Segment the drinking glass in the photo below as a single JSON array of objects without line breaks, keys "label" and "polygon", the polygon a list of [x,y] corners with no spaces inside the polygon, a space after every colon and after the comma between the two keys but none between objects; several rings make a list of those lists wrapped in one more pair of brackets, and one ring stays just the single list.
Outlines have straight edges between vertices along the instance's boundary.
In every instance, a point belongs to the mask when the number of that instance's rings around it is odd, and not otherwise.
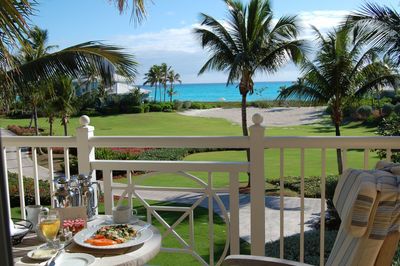
[{"label": "drinking glass", "polygon": [[60,227],[60,217],[58,211],[54,210],[50,210],[49,212],[43,212],[39,214],[39,228],[42,234],[45,238],[47,241],[47,246],[50,248],[57,248],[55,241],[59,231]]}]

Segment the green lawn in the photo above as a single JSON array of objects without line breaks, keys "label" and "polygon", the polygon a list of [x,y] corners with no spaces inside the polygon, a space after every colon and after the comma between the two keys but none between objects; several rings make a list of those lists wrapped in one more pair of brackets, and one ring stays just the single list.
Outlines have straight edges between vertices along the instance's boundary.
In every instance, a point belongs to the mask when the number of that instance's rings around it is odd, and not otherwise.
[{"label": "green lawn", "polygon": [[[91,125],[95,126],[95,135],[142,135],[147,136],[158,135],[169,136],[178,135],[221,136],[225,135],[236,136],[241,135],[241,129],[239,125],[233,124],[223,119],[203,118],[183,116],[175,113],[146,113],[144,114],[129,114],[100,117],[92,117]],[[272,136],[334,136],[334,129],[329,122],[329,118],[325,117],[321,123],[309,125],[284,127],[267,127],[265,135]],[[245,161],[245,153],[240,151],[226,151],[222,152],[212,152],[189,155],[185,160],[192,161],[201,160],[232,161]],[[305,155],[305,176],[317,176],[321,175],[320,150],[314,149],[307,149]],[[300,176],[300,150],[293,150],[285,150],[285,176]],[[155,185],[174,186],[178,185],[193,186],[192,182],[186,179],[178,177],[174,174],[163,174],[148,180],[144,184]],[[277,177],[279,173],[279,149],[265,150],[265,170],[267,178]],[[342,135],[349,136],[365,136],[374,135],[375,129],[363,126],[359,123],[351,123],[342,127]],[[359,151],[348,151],[348,166],[361,168],[363,164],[363,153]],[[327,174],[337,174],[335,150],[327,150]],[[29,124],[29,119],[8,119],[0,118],[0,128],[12,124],[25,125]],[[226,186],[228,182],[227,174],[221,173],[214,173],[214,185],[218,187]],[[70,134],[74,134],[74,130],[78,125],[78,118],[72,118],[69,127]],[[62,126],[58,122],[54,128],[58,136],[62,134]],[[379,159],[372,152],[370,158],[370,167]],[[48,124],[45,118],[41,118],[39,124],[47,130]],[[194,173],[204,180],[207,178],[207,173]],[[240,182],[246,182],[247,174],[240,174]],[[118,182],[124,182],[123,178]]]}]

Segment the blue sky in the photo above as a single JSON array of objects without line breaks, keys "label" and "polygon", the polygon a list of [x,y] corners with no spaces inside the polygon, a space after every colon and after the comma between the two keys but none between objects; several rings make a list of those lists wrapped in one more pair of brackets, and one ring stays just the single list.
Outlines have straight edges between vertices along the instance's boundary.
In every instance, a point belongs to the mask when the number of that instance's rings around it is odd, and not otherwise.
[{"label": "blue sky", "polygon": [[[140,65],[139,70],[140,74],[135,82],[139,84],[143,83],[143,75],[151,65],[165,62],[170,65],[181,74],[183,82],[189,83],[226,82],[226,77],[225,73],[211,72],[198,77],[197,73],[200,68],[207,58],[207,52],[202,50],[192,33],[192,29],[199,21],[198,13],[202,12],[213,16],[218,19],[225,19],[226,9],[222,0],[156,0],[148,1],[148,17],[141,25],[135,26],[130,19],[130,12],[120,15],[116,7],[107,0],[39,0],[36,16],[32,19],[32,23],[49,30],[50,44],[57,44],[61,48],[91,40],[100,40],[123,47],[135,55]],[[323,31],[327,31],[337,24],[348,13],[359,8],[365,2],[361,0],[273,0],[272,4],[276,17],[288,14],[293,15],[298,15],[305,29],[302,34],[302,38],[312,38],[307,25],[313,24]],[[259,81],[278,81],[295,80],[298,75],[298,70],[293,65],[288,65],[272,76],[260,75],[255,78]],[[400,5],[400,0],[378,0],[379,3],[398,9]]]}]

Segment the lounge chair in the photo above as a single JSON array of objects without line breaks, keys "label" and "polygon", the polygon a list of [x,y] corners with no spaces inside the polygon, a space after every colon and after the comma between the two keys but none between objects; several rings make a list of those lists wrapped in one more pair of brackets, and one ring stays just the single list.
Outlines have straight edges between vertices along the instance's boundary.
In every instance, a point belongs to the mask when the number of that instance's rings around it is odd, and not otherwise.
[{"label": "lounge chair", "polygon": [[[344,172],[336,188],[333,201],[342,221],[332,251],[325,265],[335,265],[368,266],[373,265],[382,266],[391,265],[395,253],[398,247],[400,235],[399,231],[400,221],[400,165],[381,161],[377,165],[375,170],[368,171],[349,169]],[[223,265],[230,266],[259,266],[264,265],[275,266],[294,265],[292,266],[308,265],[302,263],[279,259],[266,257],[238,255],[231,255],[225,259]]]}]

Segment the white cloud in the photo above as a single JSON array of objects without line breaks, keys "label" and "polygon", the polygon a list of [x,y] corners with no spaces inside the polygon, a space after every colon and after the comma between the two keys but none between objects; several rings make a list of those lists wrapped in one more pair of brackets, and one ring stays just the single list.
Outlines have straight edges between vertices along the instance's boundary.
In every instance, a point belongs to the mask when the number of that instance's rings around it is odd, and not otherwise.
[{"label": "white cloud", "polygon": [[326,32],[331,30],[335,27],[339,25],[350,12],[345,10],[319,10],[315,11],[304,11],[299,13],[299,17],[301,25],[303,29],[303,38],[313,38],[314,34],[310,27],[311,25],[317,27],[322,33],[326,33]]},{"label": "white cloud", "polygon": [[[166,29],[156,32],[151,32],[135,35],[123,35],[112,38],[114,42],[122,46],[126,47],[136,55],[141,65],[139,70],[140,74],[138,79],[138,83],[142,83],[142,76],[148,69],[151,65],[163,62],[173,66],[176,71],[180,73],[184,82],[224,82],[227,76],[223,73],[212,73],[197,77],[197,73],[207,58],[207,52],[202,49],[198,41],[193,33],[193,29],[200,24],[184,25],[185,21],[181,21],[182,27]],[[313,39],[314,35],[309,26],[314,24],[323,34],[341,23],[344,18],[349,12],[344,10],[323,11],[304,11],[299,13],[299,17],[303,30],[302,38]],[[289,66],[284,68],[273,76],[259,76],[256,80],[295,80],[298,74],[298,70],[294,66]]]}]

